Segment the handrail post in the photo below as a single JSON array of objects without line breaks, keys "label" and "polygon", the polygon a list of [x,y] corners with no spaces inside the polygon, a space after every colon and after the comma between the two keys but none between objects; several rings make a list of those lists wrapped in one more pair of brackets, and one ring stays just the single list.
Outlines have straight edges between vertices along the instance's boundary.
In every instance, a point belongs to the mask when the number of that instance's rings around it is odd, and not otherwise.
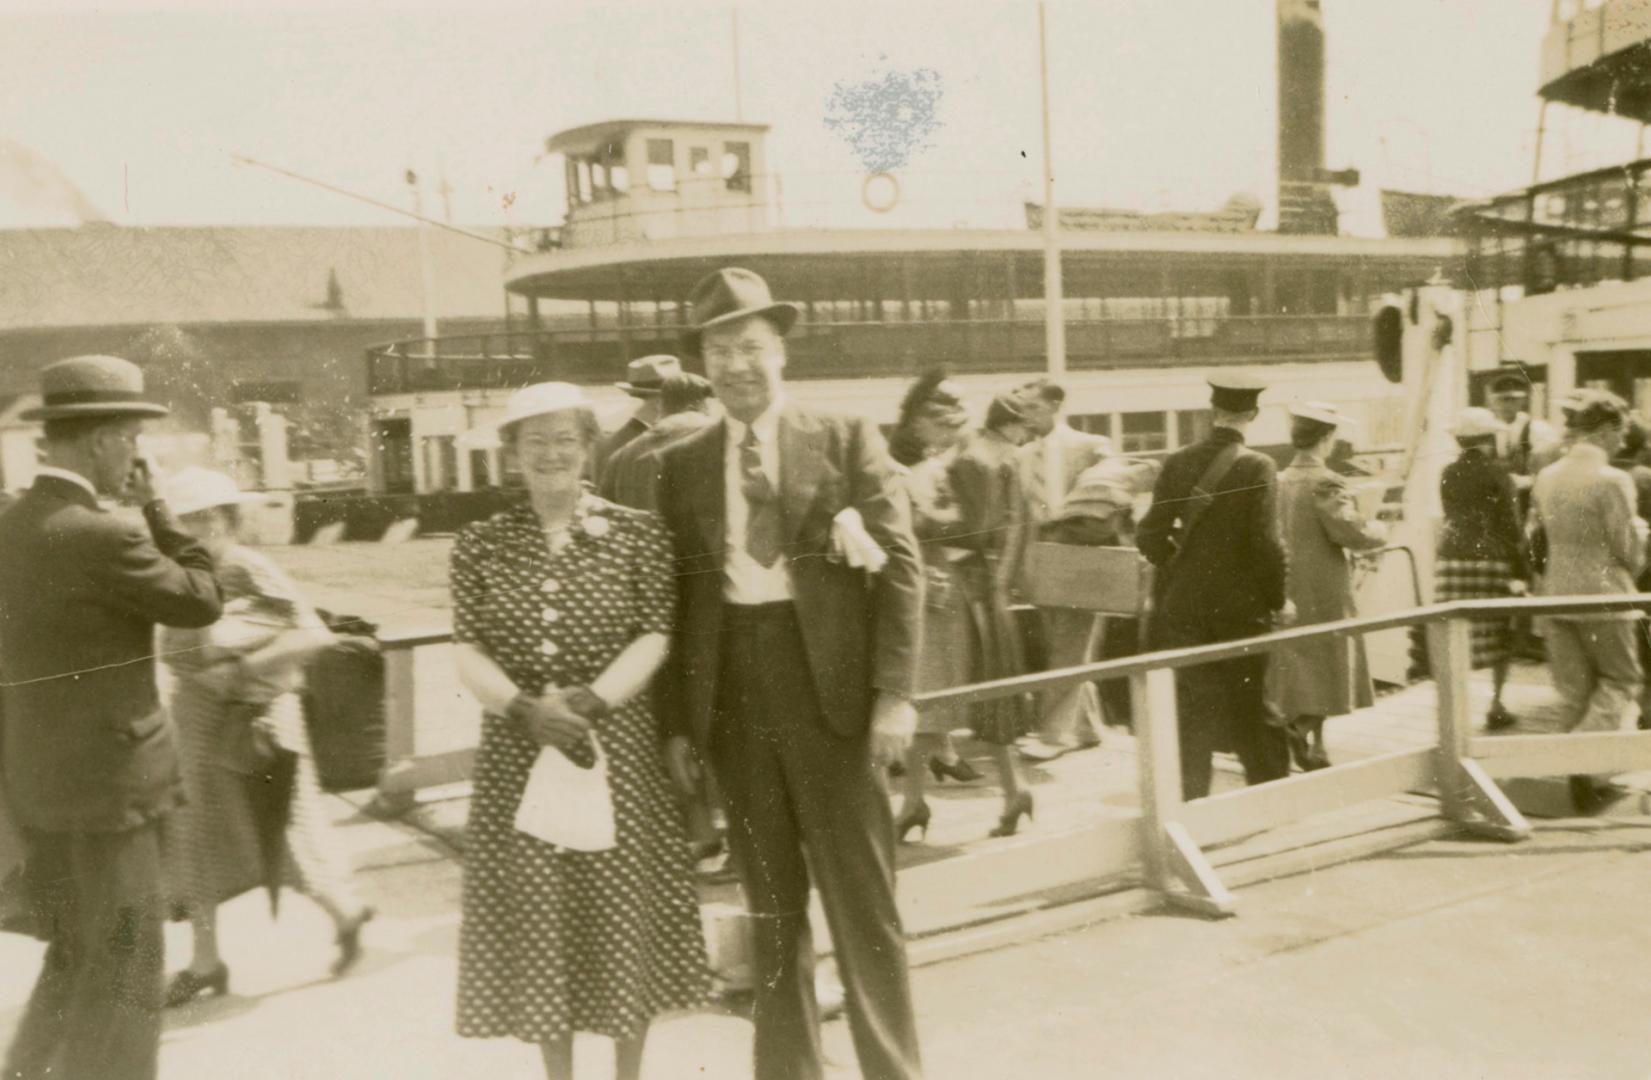
[{"label": "handrail post", "polygon": [[374,814],[386,817],[401,816],[415,805],[415,793],[410,786],[398,782],[398,778],[410,769],[416,755],[415,709],[414,648],[391,645],[383,650],[384,669],[385,765],[371,809]]},{"label": "handrail post", "polygon": [[1439,729],[1436,775],[1444,816],[1476,833],[1509,842],[1524,839],[1531,833],[1527,821],[1496,784],[1470,756],[1471,706],[1469,692],[1472,646],[1470,617],[1456,615],[1427,624],[1429,656],[1436,684]]},{"label": "handrail post", "polygon": [[1183,804],[1175,675],[1172,669],[1158,668],[1131,674],[1132,717],[1136,736],[1141,810],[1142,852],[1146,884],[1169,904],[1220,918],[1234,913],[1235,899],[1221,882],[1179,818]]},{"label": "handrail post", "polygon": [[1182,803],[1174,673],[1171,669],[1157,669],[1130,675],[1132,718],[1136,735],[1139,795],[1142,815],[1144,869],[1147,887],[1165,894],[1171,891],[1173,879],[1164,825],[1176,819]]},{"label": "handrail post", "polygon": [[1471,663],[1471,623],[1465,618],[1449,618],[1430,623],[1426,629],[1431,664],[1437,689],[1439,766],[1438,775],[1440,795],[1446,817],[1459,822],[1472,819],[1471,810],[1459,778],[1461,763],[1468,755],[1468,742],[1471,730],[1471,704],[1469,690]]}]

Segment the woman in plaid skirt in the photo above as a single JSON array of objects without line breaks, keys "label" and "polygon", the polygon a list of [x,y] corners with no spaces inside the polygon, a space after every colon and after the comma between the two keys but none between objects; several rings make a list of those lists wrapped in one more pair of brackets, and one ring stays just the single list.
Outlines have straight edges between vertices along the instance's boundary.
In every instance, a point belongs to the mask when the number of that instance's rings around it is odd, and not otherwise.
[{"label": "woman in plaid skirt", "polygon": [[[1498,423],[1488,409],[1470,408],[1463,411],[1454,432],[1462,454],[1444,469],[1441,482],[1444,521],[1436,558],[1435,595],[1438,602],[1523,595],[1527,590],[1529,567],[1511,476],[1495,459]],[[1486,719],[1487,730],[1500,730],[1518,723],[1501,702],[1510,656],[1512,621],[1506,617],[1474,618],[1472,626],[1472,667],[1492,667],[1494,694]]]}]

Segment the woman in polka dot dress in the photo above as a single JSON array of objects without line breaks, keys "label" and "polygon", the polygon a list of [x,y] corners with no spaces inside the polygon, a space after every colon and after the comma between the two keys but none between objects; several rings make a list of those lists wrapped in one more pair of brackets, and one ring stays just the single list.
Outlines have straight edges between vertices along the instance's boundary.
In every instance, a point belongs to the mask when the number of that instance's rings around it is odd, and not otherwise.
[{"label": "woman in polka dot dress", "polygon": [[[667,650],[674,590],[668,540],[653,516],[606,502],[584,491],[581,476],[600,429],[581,392],[568,383],[531,386],[513,396],[499,430],[507,453],[515,455],[529,490],[530,502],[462,530],[450,558],[459,676],[486,709],[475,767],[463,891],[457,1028],[462,1037],[512,1037],[540,1044],[548,1077],[571,1077],[573,1032],[594,1032],[614,1038],[619,1080],[639,1076],[645,1034],[656,1015],[701,1005],[709,988],[702,933],[678,804],[671,793],[646,687]],[[533,764],[542,747],[553,747],[583,766],[593,761],[592,735],[607,758],[617,845],[600,853],[564,850],[514,829],[514,818]]]}]

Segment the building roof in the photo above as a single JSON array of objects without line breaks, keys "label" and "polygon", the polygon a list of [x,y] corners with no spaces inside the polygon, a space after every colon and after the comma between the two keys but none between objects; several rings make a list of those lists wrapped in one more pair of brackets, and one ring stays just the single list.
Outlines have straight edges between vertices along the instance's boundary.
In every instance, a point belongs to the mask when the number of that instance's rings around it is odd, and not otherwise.
[{"label": "building roof", "polygon": [[546,153],[576,153],[587,152],[637,128],[668,130],[675,129],[720,130],[759,133],[768,131],[770,126],[765,124],[661,119],[613,119],[584,125],[552,134],[546,141]]},{"label": "building roof", "polygon": [[[417,228],[412,226],[335,227],[235,226],[133,228],[91,223],[78,228],[0,229],[0,278],[9,285],[0,295],[0,330],[147,324],[295,323],[421,318],[424,304]],[[437,318],[497,317],[505,310],[501,279],[507,253],[498,246],[441,229],[430,230]],[[504,240],[503,230],[472,230]]]}]

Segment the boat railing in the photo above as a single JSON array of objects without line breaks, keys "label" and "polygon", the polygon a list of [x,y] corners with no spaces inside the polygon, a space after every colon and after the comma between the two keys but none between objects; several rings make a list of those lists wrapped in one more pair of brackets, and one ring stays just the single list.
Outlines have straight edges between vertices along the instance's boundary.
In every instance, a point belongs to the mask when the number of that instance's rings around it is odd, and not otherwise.
[{"label": "boat railing", "polygon": [[[367,349],[368,392],[377,395],[448,390],[507,389],[546,380],[606,382],[631,358],[653,352],[677,352],[682,326],[663,322],[621,327],[612,325],[407,339]],[[1120,368],[1146,365],[1240,363],[1274,359],[1334,359],[1369,356],[1371,328],[1367,315],[1197,315],[1144,318],[1068,317],[1067,324],[1068,365],[1074,370]],[[1045,330],[1042,320],[1023,313],[1015,318],[911,319],[800,321],[790,338],[790,374],[802,378],[899,377],[941,360],[960,371],[1031,371],[1044,367]]]}]

